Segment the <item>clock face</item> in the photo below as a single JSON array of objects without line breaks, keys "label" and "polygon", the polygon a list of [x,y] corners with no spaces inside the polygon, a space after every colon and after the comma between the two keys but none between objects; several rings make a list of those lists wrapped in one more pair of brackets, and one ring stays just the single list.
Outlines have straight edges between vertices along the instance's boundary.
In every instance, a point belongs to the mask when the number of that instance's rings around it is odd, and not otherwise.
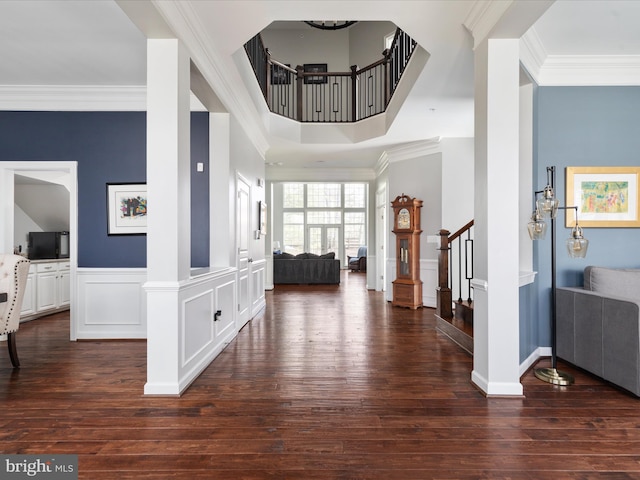
[{"label": "clock face", "polygon": [[405,208],[402,208],[399,212],[397,218],[397,228],[400,229],[408,229],[411,227],[410,220],[410,215],[409,211]]}]

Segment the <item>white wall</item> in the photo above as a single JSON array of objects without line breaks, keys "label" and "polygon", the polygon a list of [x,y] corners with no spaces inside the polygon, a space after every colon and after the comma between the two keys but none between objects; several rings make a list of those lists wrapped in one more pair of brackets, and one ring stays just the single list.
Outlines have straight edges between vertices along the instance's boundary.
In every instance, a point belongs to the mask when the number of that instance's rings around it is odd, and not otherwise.
[{"label": "white wall", "polygon": [[442,228],[455,232],[474,218],[473,204],[474,200],[474,138],[451,138],[449,139],[442,139],[441,143],[444,158],[442,164],[442,185],[448,186],[442,190]]},{"label": "white wall", "polygon": [[384,48],[384,39],[387,35],[395,33],[396,25],[391,22],[385,21],[373,22],[358,23],[349,28],[349,60],[351,65],[356,65],[360,68],[367,66],[381,59]]},{"label": "white wall", "polygon": [[28,247],[28,232],[34,232],[45,231],[37,224],[17,205],[15,205],[14,210],[14,247],[21,247],[21,252],[26,252]]},{"label": "white wall", "polygon": [[[230,168],[231,172],[236,172],[243,176],[251,185],[250,200],[252,204],[251,219],[252,231],[259,230],[259,213],[258,202],[266,200],[266,191],[264,183],[265,175],[265,163],[263,155],[257,151],[237,120],[232,116],[230,124]],[[254,262],[265,260],[266,237],[262,235],[261,239],[252,238],[250,242],[250,255]],[[233,186],[230,192],[235,199],[235,173],[232,174],[229,182],[233,181]],[[263,185],[258,187],[258,179],[263,180]],[[235,236],[235,232],[231,232],[232,237]],[[266,225],[268,231],[271,225]],[[230,232],[220,232],[228,235]]]},{"label": "white wall", "polygon": [[266,29],[261,33],[265,47],[269,49],[273,59],[285,64],[289,64],[295,69],[297,65],[302,65],[306,63],[326,63],[330,72],[349,71],[349,52],[348,45],[349,39],[348,30],[328,31],[308,27],[299,29]]},{"label": "white wall", "polygon": [[[437,152],[397,162],[390,163],[388,176],[389,180],[388,187],[389,200],[393,201],[397,196],[404,194],[423,201],[423,205],[421,213],[421,225],[423,232],[420,238],[420,259],[437,259],[437,253],[434,245],[427,243],[429,235],[435,235],[441,227],[442,223],[442,152]],[[390,234],[388,245],[390,258],[395,258],[395,237],[391,230],[393,226],[393,216],[390,211],[388,221],[388,227]]]}]

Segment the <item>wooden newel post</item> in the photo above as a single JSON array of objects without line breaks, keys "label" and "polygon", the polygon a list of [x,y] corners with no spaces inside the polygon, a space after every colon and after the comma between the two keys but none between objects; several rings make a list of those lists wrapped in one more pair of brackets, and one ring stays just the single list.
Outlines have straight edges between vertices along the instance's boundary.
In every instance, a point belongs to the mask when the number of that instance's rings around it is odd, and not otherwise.
[{"label": "wooden newel post", "polygon": [[351,68],[351,122],[356,122],[358,118],[357,115],[357,97],[358,93],[357,74],[357,65],[353,65]]},{"label": "wooden newel post", "polygon": [[296,69],[296,120],[303,123],[303,77],[304,67],[297,64]]},{"label": "wooden newel post", "polygon": [[438,257],[438,278],[436,314],[442,318],[453,318],[452,303],[452,293],[449,287],[449,250],[450,250],[448,237],[450,232],[444,229],[439,231],[440,239],[440,243]]}]

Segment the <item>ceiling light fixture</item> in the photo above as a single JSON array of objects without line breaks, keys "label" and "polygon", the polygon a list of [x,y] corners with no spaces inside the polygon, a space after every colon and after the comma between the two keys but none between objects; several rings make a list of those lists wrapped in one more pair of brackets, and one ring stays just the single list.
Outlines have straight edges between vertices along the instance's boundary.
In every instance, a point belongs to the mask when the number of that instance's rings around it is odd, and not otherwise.
[{"label": "ceiling light fixture", "polygon": [[346,21],[332,20],[328,21],[324,20],[322,21],[305,21],[303,22],[312,27],[324,30],[337,30],[341,29],[346,28],[358,22],[356,21]]}]

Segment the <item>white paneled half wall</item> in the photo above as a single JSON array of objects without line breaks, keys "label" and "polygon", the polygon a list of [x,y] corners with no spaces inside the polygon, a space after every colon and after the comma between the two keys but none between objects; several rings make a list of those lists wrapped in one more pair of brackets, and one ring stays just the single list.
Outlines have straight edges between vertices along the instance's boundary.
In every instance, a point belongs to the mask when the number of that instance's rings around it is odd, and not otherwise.
[{"label": "white paneled half wall", "polygon": [[106,269],[78,268],[77,273],[77,328],[76,333],[77,339],[136,339],[147,338],[146,309],[146,295],[142,288],[147,278],[146,269]]}]

